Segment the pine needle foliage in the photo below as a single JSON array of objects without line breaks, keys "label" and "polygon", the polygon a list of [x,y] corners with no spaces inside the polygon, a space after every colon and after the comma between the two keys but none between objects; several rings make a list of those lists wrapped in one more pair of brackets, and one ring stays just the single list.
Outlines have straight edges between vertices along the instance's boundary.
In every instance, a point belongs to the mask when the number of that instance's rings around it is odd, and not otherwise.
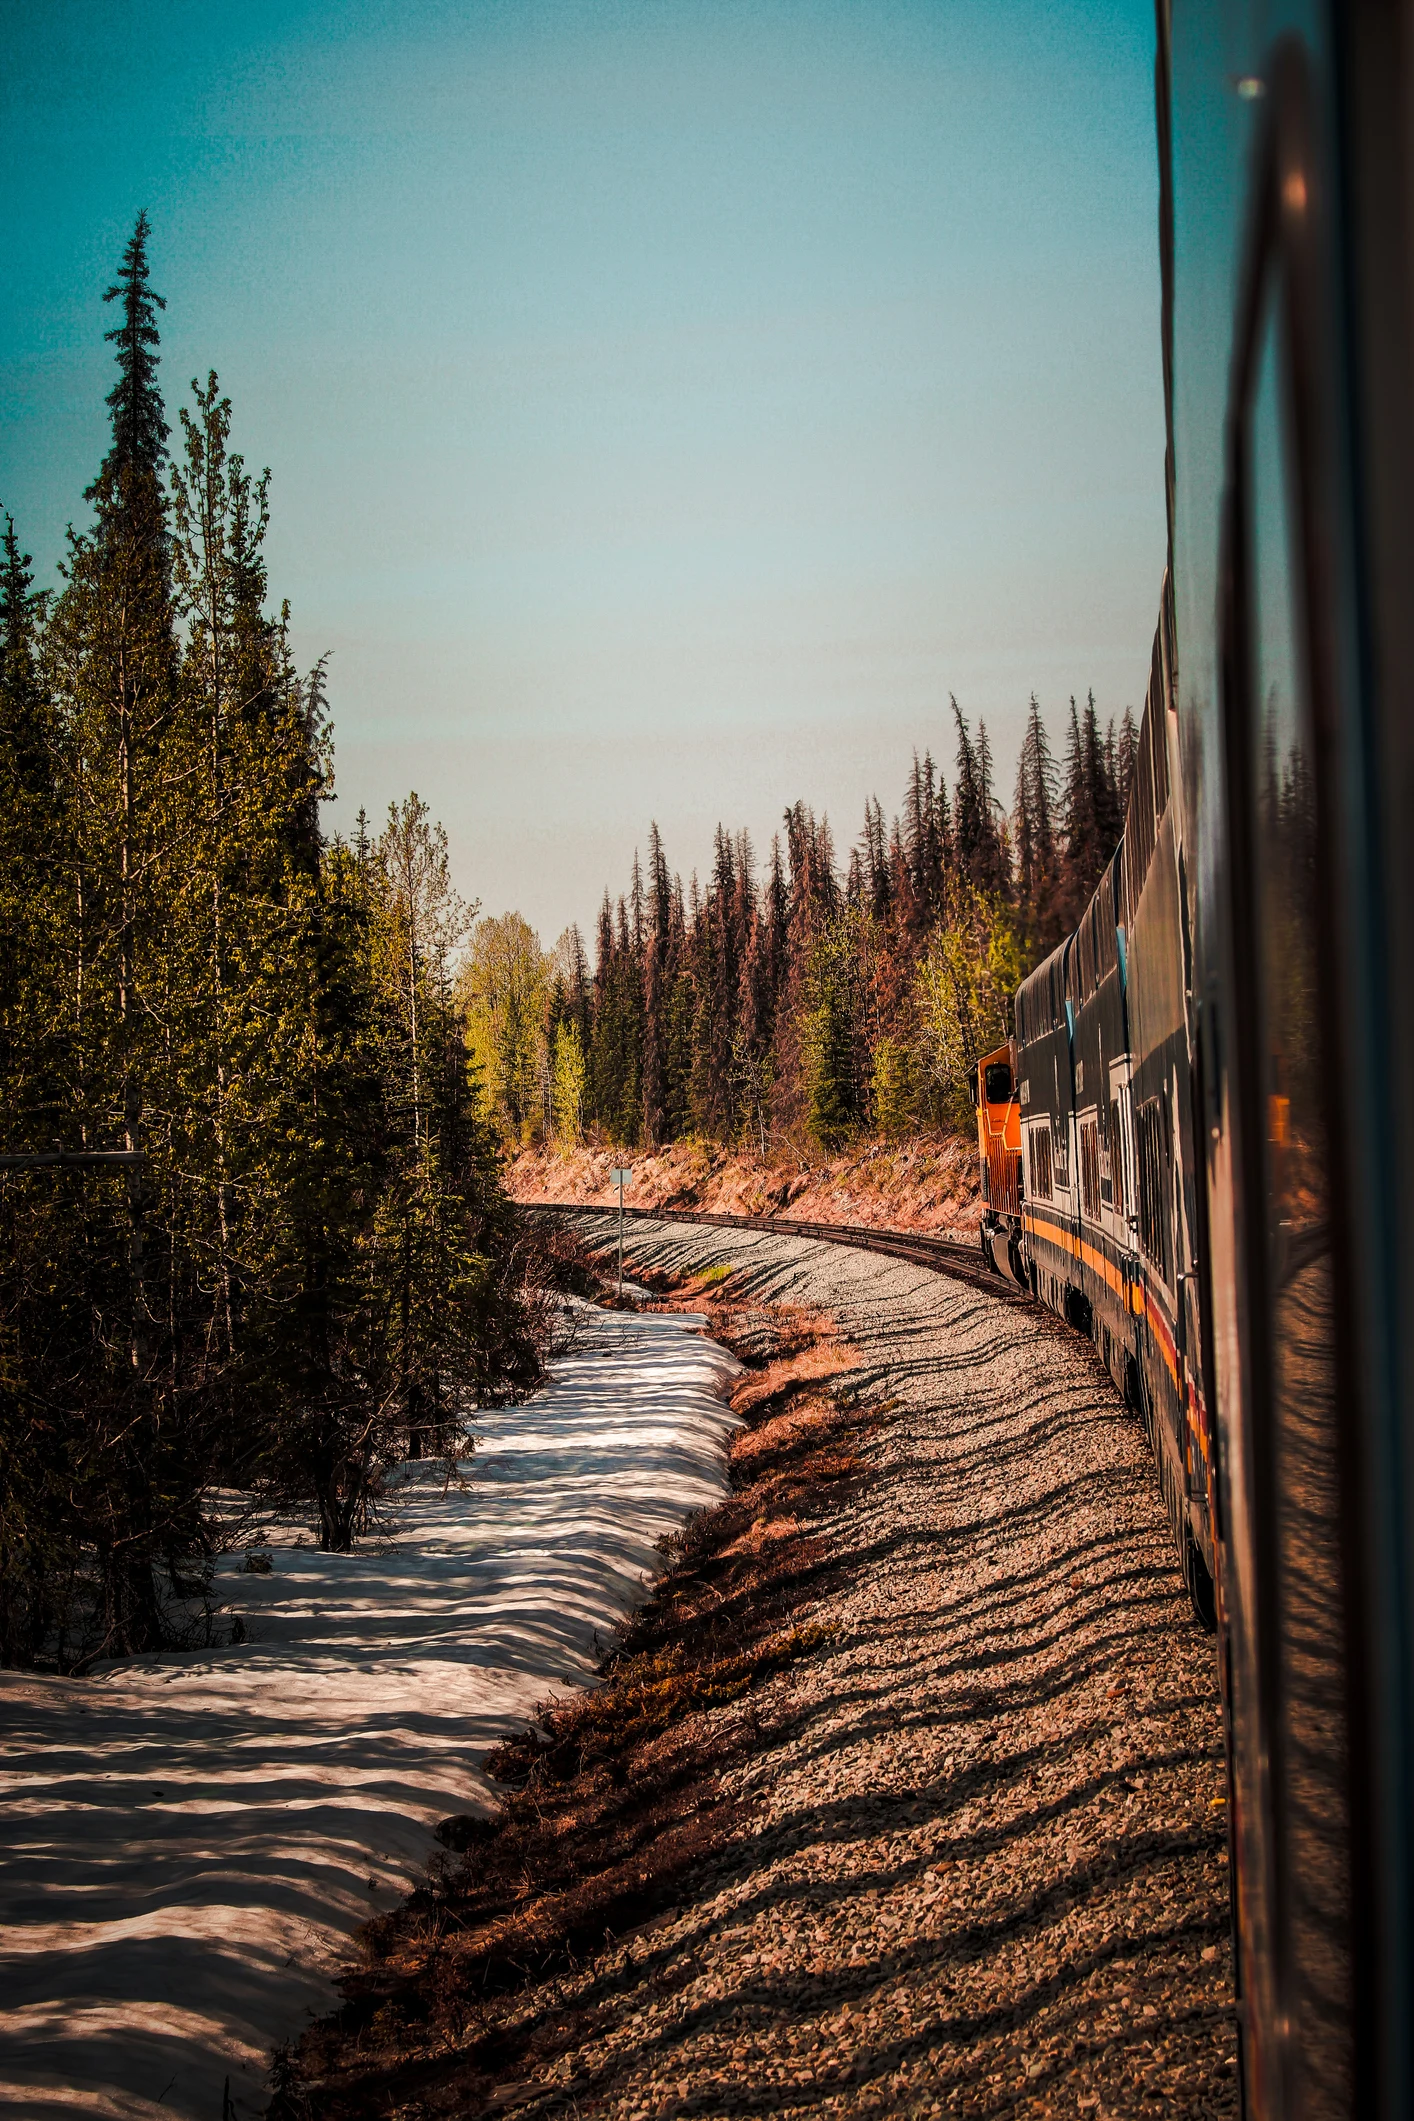
[{"label": "pine needle foliage", "polygon": [[873,796],[841,873],[829,820],[793,803],[761,865],[747,835],[717,826],[705,885],[693,877],[685,893],[654,824],[625,896],[601,900],[593,976],[579,930],[568,930],[548,958],[518,915],[518,972],[505,971],[494,1008],[511,1010],[517,990],[539,1002],[518,1007],[517,1064],[525,1081],[549,1084],[541,1099],[511,1095],[484,1039],[492,1005],[467,997],[473,1047],[486,1053],[487,1116],[507,1145],[589,1138],[632,1150],[692,1136],[753,1148],[763,1159],[776,1147],[807,1154],[873,1135],[899,1141],[922,1131],[972,1131],[969,1078],[979,1056],[1008,1036],[1015,987],[1073,925],[1120,836],[1138,741],[1132,711],[1102,731],[1092,694],[1072,715],[1062,775],[1035,695],[1027,713],[1011,813],[997,799],[989,734],[949,701],[956,766],[951,790],[929,751],[914,754],[898,813],[890,819]]},{"label": "pine needle foliage", "polygon": [[225,1486],[307,1513],[326,1547],[345,1548],[373,1521],[389,1461],[455,1443],[467,1408],[531,1389],[540,1370],[515,1229],[465,1048],[454,982],[468,915],[448,883],[446,842],[416,795],[392,809],[384,833],[349,846],[324,836],[319,813],[332,776],[324,665],[302,675],[291,664],[287,610],[271,611],[265,557],[270,475],[253,476],[232,444],[233,409],[211,373],[179,412],[176,459],[158,379],[160,310],[141,216],[105,299],[117,306],[110,445],[89,490],[91,522],[71,535],[59,593],[41,595],[8,517],[0,557],[0,1154],[127,1152],[126,1163],[0,1166],[0,1661],[77,1669],[211,1630],[205,1586]]}]

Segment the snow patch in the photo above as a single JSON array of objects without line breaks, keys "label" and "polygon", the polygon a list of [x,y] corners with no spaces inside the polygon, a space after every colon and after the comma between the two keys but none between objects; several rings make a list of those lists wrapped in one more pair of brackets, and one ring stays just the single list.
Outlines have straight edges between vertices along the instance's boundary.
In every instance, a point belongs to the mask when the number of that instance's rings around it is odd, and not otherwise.
[{"label": "snow patch", "polygon": [[239,2117],[264,2108],[268,2052],[337,2000],[333,1979],[360,1924],[409,1888],[435,1848],[431,1828],[446,1814],[484,1808],[491,1792],[478,1764],[492,1745],[556,1686],[583,1684],[655,1568],[655,1542],[726,1489],[725,1446],[735,1421],[720,1395],[739,1367],[693,1316],[612,1312],[578,1305],[575,1345],[555,1362],[549,1386],[527,1405],[478,1415],[476,1454],[450,1478],[441,1460],[399,1467],[388,1534],[349,1556],[328,1556],[309,1544],[272,1544],[270,1575],[246,1573],[243,1554],[221,1556],[215,1581],[224,1625],[241,1616],[245,1643],[130,1661],[83,1680],[0,1672],[0,1811],[9,1855],[0,1892],[0,2108],[11,2121],[51,2121],[56,2114],[221,2121],[225,2080]]}]

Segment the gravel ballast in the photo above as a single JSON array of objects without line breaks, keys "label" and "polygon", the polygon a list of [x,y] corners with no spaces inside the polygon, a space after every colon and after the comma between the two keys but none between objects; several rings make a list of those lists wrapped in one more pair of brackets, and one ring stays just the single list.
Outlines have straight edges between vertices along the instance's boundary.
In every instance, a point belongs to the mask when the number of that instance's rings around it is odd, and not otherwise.
[{"label": "gravel ballast", "polygon": [[[630,1273],[673,1307],[695,1310],[739,1358],[728,1498],[668,1543],[666,1572],[626,1628],[595,1692],[549,1708],[486,1763],[508,1788],[497,1819],[445,1822],[465,1854],[370,1931],[339,2017],[312,2027],[283,2073],[277,2121],[427,2121],[498,2114],[655,2121],[690,2115],[1233,2115],[1237,2108],[1222,1749],[1214,1644],[1190,1614],[1144,1437],[1086,1343],[1042,1310],[897,1259],[794,1235],[643,1220],[626,1231]],[[581,1208],[563,1218],[611,1271],[617,1217]]]},{"label": "gravel ballast", "polygon": [[[864,1448],[870,1476],[861,1494],[819,1527],[841,1565],[826,1597],[797,1616],[838,1630],[821,1649],[766,1684],[756,1708],[768,1746],[727,1777],[744,1828],[718,1866],[683,1883],[675,1909],[553,1990],[555,1999],[605,2028],[559,2060],[552,2078],[501,2093],[524,2112],[583,2109],[632,2121],[682,2113],[1233,2114],[1237,2108],[1221,1730],[1213,1641],[1191,1617],[1144,1438],[1087,1345],[1053,1319],[926,1271],[839,1247],[752,1232],[639,1223],[627,1235],[634,1270],[678,1279],[730,1264],[734,1297],[827,1310],[862,1359],[849,1384],[888,1409]],[[583,1213],[574,1225],[592,1243],[613,1242],[615,1218]]]}]

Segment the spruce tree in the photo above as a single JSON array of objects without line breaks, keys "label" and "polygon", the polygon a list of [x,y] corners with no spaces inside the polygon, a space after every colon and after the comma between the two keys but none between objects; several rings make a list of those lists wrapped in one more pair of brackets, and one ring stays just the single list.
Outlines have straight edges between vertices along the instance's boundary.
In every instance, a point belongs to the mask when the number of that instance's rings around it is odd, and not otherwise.
[{"label": "spruce tree", "polygon": [[1077,702],[1072,694],[1066,748],[1063,801],[1064,833],[1062,917],[1065,928],[1073,927],[1089,895],[1096,872],[1095,855],[1097,837],[1093,806],[1093,786],[1086,770],[1085,746]]},{"label": "spruce tree", "polygon": [[1102,738],[1092,689],[1088,694],[1084,720],[1085,771],[1089,790],[1089,806],[1094,822],[1095,839],[1096,881],[1113,853],[1123,825],[1123,813],[1118,796],[1113,728],[1112,724],[1107,738]]},{"label": "spruce tree", "polygon": [[1115,773],[1116,791],[1121,821],[1127,817],[1138,750],[1138,730],[1132,707],[1127,705],[1122,720],[1115,753]]},{"label": "spruce tree", "polygon": [[645,1140],[653,1147],[668,1139],[667,1016],[676,971],[672,949],[672,884],[656,821],[650,825],[647,927],[644,961],[644,1019],[642,1073]]},{"label": "spruce tree", "polygon": [[861,898],[875,918],[886,919],[892,907],[892,891],[888,860],[887,835],[883,812],[876,797],[866,799],[864,825],[858,849],[861,871]]},{"label": "spruce tree", "polygon": [[[31,565],[6,517],[0,578],[0,1144],[9,1154],[42,1151],[67,1132],[66,996],[58,945],[63,923],[67,818],[57,795],[58,730],[38,659],[45,600],[33,591]],[[64,1194],[49,1170],[0,1173],[0,1514],[0,1661],[27,1664],[56,1617],[55,1584],[62,1579],[69,1505],[62,1452],[34,1448],[48,1430],[70,1431],[61,1409],[56,1420],[50,1403],[77,1335],[69,1304],[54,1318],[55,1295],[66,1291],[78,1262]]]},{"label": "spruce tree", "polygon": [[701,1006],[702,1086],[697,1104],[705,1130],[720,1139],[730,1139],[736,1128],[733,1045],[738,1023],[743,939],[740,932],[741,896],[732,840],[720,824],[715,833],[713,869],[703,912],[705,930],[701,960]]},{"label": "spruce tree", "polygon": [[957,733],[957,779],[953,804],[952,835],[956,864],[965,879],[981,891],[996,892],[1004,889],[1008,881],[992,796],[990,751],[984,724],[975,744],[955,698],[950,699]]},{"label": "spruce tree", "polygon": [[1033,692],[1019,759],[1014,819],[1017,860],[1017,907],[1029,956],[1039,959],[1059,938],[1057,813],[1060,799],[1056,772],[1038,702]]},{"label": "spruce tree", "polygon": [[119,479],[130,473],[146,478],[155,476],[165,456],[169,430],[157,377],[159,336],[156,313],[166,308],[165,300],[152,287],[149,275],[148,246],[150,227],[145,210],[138,216],[115,280],[104,293],[104,301],[121,303],[121,321],[104,335],[117,349],[118,377],[107,398],[112,430],[111,447],[98,480],[87,497],[99,497],[106,478]]},{"label": "spruce tree", "polygon": [[614,971],[614,932],[612,903],[607,886],[604,891],[596,922],[596,949],[592,1007],[592,1034],[588,1054],[587,1083],[587,1105],[592,1120],[602,1125],[610,1125],[614,1107],[616,1074],[608,1028],[613,999]]},{"label": "spruce tree", "polygon": [[5,1028],[0,1060],[4,1138],[16,1149],[43,1145],[60,1122],[57,1031],[65,1009],[57,959],[59,903],[66,874],[64,842],[66,822],[59,791],[59,731],[52,701],[39,669],[39,641],[46,599],[34,592],[30,555],[21,552],[12,519],[6,515],[0,571],[0,1024]]},{"label": "spruce tree", "polygon": [[779,834],[773,834],[770,867],[766,885],[763,915],[766,930],[765,953],[772,1019],[778,1015],[788,976],[789,928],[789,889]]},{"label": "spruce tree", "polygon": [[1118,842],[1124,816],[1091,691],[1083,716],[1071,698],[1065,777],[1065,834],[1063,906],[1065,926],[1075,926]]},{"label": "spruce tree", "polygon": [[75,886],[67,955],[73,968],[72,1096],[84,1145],[118,1145],[147,1160],[127,1167],[123,1256],[106,1247],[105,1287],[90,1297],[83,1479],[98,1543],[105,1639],[111,1651],[136,1650],[161,1640],[164,1622],[153,1567],[176,1569],[202,1546],[199,1503],[204,1445],[182,1391],[173,1316],[170,1195],[172,1090],[165,942],[178,875],[173,855],[186,823],[185,760],[171,756],[178,664],[167,502],[161,476],[168,430],[156,377],[160,298],[149,283],[146,216],[140,216],[106,301],[120,303],[120,322],[106,336],[117,348],[118,378],[108,397],[112,442],[93,486],[94,527],[71,539],[66,581],[53,621],[54,660],[67,732],[68,796],[74,821]]}]

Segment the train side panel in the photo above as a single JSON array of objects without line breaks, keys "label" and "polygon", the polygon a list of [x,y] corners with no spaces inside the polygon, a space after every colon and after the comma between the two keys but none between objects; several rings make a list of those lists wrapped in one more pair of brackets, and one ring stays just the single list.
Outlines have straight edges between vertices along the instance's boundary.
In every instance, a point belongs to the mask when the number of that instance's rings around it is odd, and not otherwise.
[{"label": "train side panel", "polygon": [[[1392,1035],[1410,1008],[1410,768],[1411,348],[1414,344],[1414,12],[1407,6],[1173,0],[1158,12],[1171,554],[1193,952],[1192,1007],[1201,1098],[1194,1140],[1208,1332],[1205,1366],[1219,1460],[1217,1530],[1245,2102],[1250,2121],[1393,2121],[1414,2111],[1414,1846],[1411,1834],[1411,1539],[1410,1364],[1410,1040]],[[1376,640],[1405,644],[1381,665]]]},{"label": "train side panel", "polygon": [[1070,1031],[1066,1015],[1065,955],[1069,945],[1063,945],[1030,976],[1018,993],[1016,1009],[1023,1200],[1022,1219],[1024,1253],[1034,1294],[1062,1317],[1070,1315],[1076,1231],[1073,1198],[1071,1146],[1074,1112]]},{"label": "train side panel", "polygon": [[1194,1154],[1186,947],[1174,764],[1175,729],[1169,694],[1169,661],[1161,619],[1141,733],[1139,759],[1126,829],[1127,887],[1124,929],[1131,1049],[1131,1109],[1134,1165],[1140,1364],[1161,1485],[1189,1590],[1203,1619],[1211,1620],[1215,1559],[1211,1535],[1211,1462],[1201,1386],[1201,1327],[1195,1266],[1193,1188]]},{"label": "train side panel", "polygon": [[1066,963],[1074,1065],[1077,1190],[1077,1237],[1073,1260],[1077,1321],[1089,1331],[1119,1388],[1135,1399],[1134,1253],[1130,1240],[1125,1182],[1129,1064],[1127,1017],[1119,957],[1116,900],[1122,880],[1122,849],[1110,864],[1081,923]]},{"label": "train side panel", "polygon": [[1074,933],[1022,985],[1016,1005],[1023,1194],[1021,1218],[1025,1262],[1037,1297],[1092,1338],[1120,1389],[1144,1418],[1183,1573],[1199,1615],[1209,1625],[1214,1618],[1213,1467],[1201,1380],[1201,1322],[1195,1259],[1195,1145],[1189,1039],[1188,944],[1184,901],[1168,598],[1165,584],[1123,840]]}]

